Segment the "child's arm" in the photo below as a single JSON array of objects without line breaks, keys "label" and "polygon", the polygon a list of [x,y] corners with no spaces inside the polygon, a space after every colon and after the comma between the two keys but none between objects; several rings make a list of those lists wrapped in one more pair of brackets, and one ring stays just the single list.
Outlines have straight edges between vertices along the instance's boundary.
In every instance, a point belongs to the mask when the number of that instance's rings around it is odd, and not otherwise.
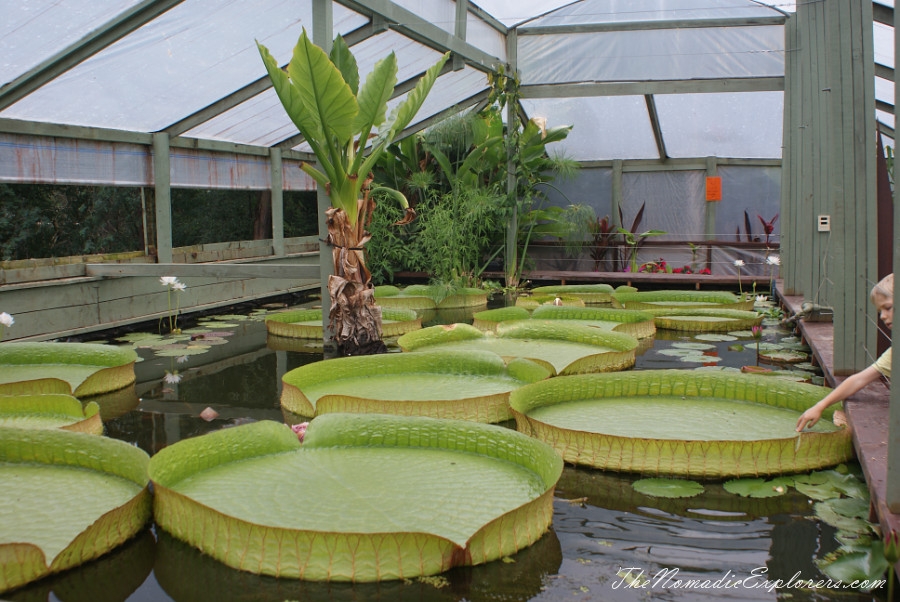
[{"label": "child's arm", "polygon": [[825,397],[803,413],[798,420],[796,428],[798,432],[815,425],[826,408],[852,395],[871,383],[879,379],[881,373],[874,366],[870,366],[865,369],[847,378]]}]

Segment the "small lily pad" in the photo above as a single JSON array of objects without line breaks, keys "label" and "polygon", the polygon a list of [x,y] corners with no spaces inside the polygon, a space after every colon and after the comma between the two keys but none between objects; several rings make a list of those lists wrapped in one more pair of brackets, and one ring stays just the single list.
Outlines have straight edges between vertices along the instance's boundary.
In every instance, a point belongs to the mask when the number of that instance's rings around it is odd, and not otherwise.
[{"label": "small lily pad", "polygon": [[648,478],[635,481],[631,486],[638,492],[649,496],[665,498],[687,498],[696,496],[703,493],[704,489],[703,485],[695,481],[680,479]]},{"label": "small lily pad", "polygon": [[764,498],[780,496],[785,494],[793,483],[793,478],[789,477],[781,477],[770,480],[759,478],[734,479],[724,483],[723,488],[729,492],[743,497],[758,498]]},{"label": "small lily pad", "polygon": [[672,347],[680,349],[705,350],[713,349],[716,347],[714,345],[706,343],[678,342],[677,342],[672,344]]},{"label": "small lily pad", "polygon": [[719,342],[728,342],[736,340],[738,338],[728,334],[707,333],[705,334],[698,334],[693,337],[694,339],[702,341]]}]

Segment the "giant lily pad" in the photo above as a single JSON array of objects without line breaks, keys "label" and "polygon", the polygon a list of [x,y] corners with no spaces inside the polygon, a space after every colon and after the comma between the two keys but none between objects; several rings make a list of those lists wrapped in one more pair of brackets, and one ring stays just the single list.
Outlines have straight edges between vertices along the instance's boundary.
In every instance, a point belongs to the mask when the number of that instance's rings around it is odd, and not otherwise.
[{"label": "giant lily pad", "polygon": [[35,430],[6,427],[0,429],[0,480],[3,484],[4,495],[0,496],[0,593],[96,558],[117,547],[138,533],[150,517],[151,499],[148,487],[147,466],[149,458],[145,452],[124,442],[97,436],[58,430]]},{"label": "giant lily pad", "polygon": [[608,332],[578,324],[570,324],[560,320],[525,320],[499,324],[495,332],[483,332],[473,326],[462,324],[430,327],[404,335],[398,339],[398,344],[404,351],[437,350],[488,350],[506,358],[526,358],[543,364],[558,374],[571,374],[620,370],[633,366],[638,342],[634,337],[620,333]]},{"label": "giant lily pad", "polygon": [[136,352],[132,348],[92,343],[16,342],[0,345],[0,385],[5,393],[17,394],[44,390],[45,385],[41,382],[51,379],[66,381],[70,388],[68,392],[80,398],[112,391],[125,387],[135,382],[134,364],[137,359]]},{"label": "giant lily pad", "polygon": [[663,290],[659,291],[615,292],[611,295],[613,307],[641,310],[647,310],[667,308],[676,308],[681,309],[702,307],[720,309],[753,310],[754,301],[742,298],[729,292],[678,290]]},{"label": "giant lily pad", "polygon": [[753,311],[730,309],[687,308],[681,309],[669,309],[659,310],[643,310],[653,314],[656,327],[660,329],[696,332],[726,332],[744,329],[749,329],[760,324],[764,316]]},{"label": "giant lily pad", "polygon": [[374,296],[377,304],[386,308],[394,308],[418,310],[431,309],[444,309],[468,307],[475,307],[487,304],[487,293],[483,290],[475,288],[463,288],[453,291],[449,294],[439,287],[428,285],[411,285],[402,289],[391,285],[375,286]]},{"label": "giant lily pad", "polygon": [[513,419],[508,407],[508,396],[510,391],[523,385],[549,377],[551,373],[542,366],[526,360],[512,360],[507,367],[501,357],[488,351],[433,351],[416,354],[395,353],[339,358],[306,364],[284,374],[281,401],[282,407],[303,417],[336,412],[378,413],[453,418],[493,423]]},{"label": "giant lily pad", "polygon": [[611,296],[614,291],[613,286],[606,284],[579,284],[575,285],[558,285],[537,287],[531,290],[536,295],[544,295],[567,296],[579,298],[583,300],[585,304],[609,304],[611,301]]},{"label": "giant lily pad", "polygon": [[586,305],[582,298],[566,295],[519,295],[516,299],[515,306],[530,311],[538,307],[545,305],[558,305],[576,307],[585,307]]},{"label": "giant lily pad", "polygon": [[[321,307],[311,309],[302,309],[270,314],[266,316],[266,327],[269,334],[276,336],[291,338],[318,339],[323,339],[323,320]],[[399,336],[408,332],[421,328],[421,319],[414,310],[390,308],[382,308],[382,336],[387,337]]]},{"label": "giant lily pad", "polygon": [[669,370],[643,370],[621,373],[566,376],[524,386],[511,394],[510,402],[519,430],[551,444],[567,462],[612,470],[656,474],[714,478],[803,472],[840,463],[854,456],[850,431],[821,419],[815,431],[798,434],[794,430],[799,413],[816,403],[828,391],[821,387],[742,373]]},{"label": "giant lily pad", "polygon": [[456,566],[476,565],[502,558],[534,543],[546,532],[552,519],[553,490],[562,470],[562,461],[545,444],[502,427],[463,421],[368,414],[328,414],[311,421],[302,445],[287,426],[265,420],[181,441],[160,451],[151,459],[150,472],[155,494],[154,513],[157,526],[231,567],[254,573],[316,581],[380,581],[438,574]]},{"label": "giant lily pad", "polygon": [[535,308],[532,313],[520,306],[494,309],[479,312],[474,315],[473,326],[483,331],[495,330],[499,324],[523,319],[564,320],[604,330],[624,333],[639,339],[652,337],[656,330],[653,317],[647,313],[630,310],[594,307],[579,307],[545,305]]},{"label": "giant lily pad", "polygon": [[32,429],[53,428],[102,435],[103,429],[99,406],[96,402],[90,402],[83,407],[81,402],[73,396],[66,394],[32,394],[28,395],[0,395],[0,427],[11,427]]}]

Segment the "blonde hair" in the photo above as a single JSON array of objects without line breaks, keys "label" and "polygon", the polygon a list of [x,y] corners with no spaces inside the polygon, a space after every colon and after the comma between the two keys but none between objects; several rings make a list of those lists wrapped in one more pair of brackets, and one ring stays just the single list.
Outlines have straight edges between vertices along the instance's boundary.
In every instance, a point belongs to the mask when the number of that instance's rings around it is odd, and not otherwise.
[{"label": "blonde hair", "polygon": [[870,294],[870,298],[874,304],[876,295],[888,299],[892,299],[893,297],[894,282],[893,273],[886,276],[877,283],[872,289]]}]

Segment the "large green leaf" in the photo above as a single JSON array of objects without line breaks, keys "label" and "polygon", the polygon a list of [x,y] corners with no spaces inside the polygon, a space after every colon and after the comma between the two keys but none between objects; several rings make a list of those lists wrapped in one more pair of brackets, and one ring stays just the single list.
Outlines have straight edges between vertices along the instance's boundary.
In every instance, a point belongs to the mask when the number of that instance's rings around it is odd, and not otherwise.
[{"label": "large green leaf", "polygon": [[[553,445],[568,462],[604,469],[710,478],[790,473],[831,466],[854,457],[850,429],[830,426],[830,432],[795,433],[794,428],[798,414],[820,400],[825,391],[820,387],[750,374],[672,370],[643,370],[639,371],[557,377],[522,387],[510,394],[510,402],[519,430]],[[700,410],[692,419],[690,411]]]},{"label": "large green leaf", "polygon": [[397,81],[396,76],[398,68],[395,53],[390,53],[387,57],[377,62],[374,68],[368,76],[358,95],[359,112],[353,125],[353,129],[367,136],[371,129],[384,123],[387,109],[387,102],[392,94]]},{"label": "large green leaf", "polygon": [[287,426],[264,421],[181,441],[160,451],[150,462],[150,473],[156,494],[155,517],[159,527],[230,566],[255,573],[312,580],[374,581],[437,574],[455,566],[479,564],[500,558],[534,543],[548,528],[552,515],[552,493],[562,469],[562,462],[547,446],[506,428],[461,421],[378,415],[330,414],[312,420],[302,447]]},{"label": "large green leaf", "polygon": [[549,377],[550,373],[546,368],[526,360],[512,361],[508,368],[499,356],[488,351],[474,352],[433,351],[414,354],[385,354],[339,358],[307,364],[294,369],[283,375],[281,406],[300,416],[312,416],[324,413],[347,412],[415,415],[472,420],[480,422],[502,422],[512,418],[508,408],[509,391],[525,384]]},{"label": "large green leaf", "polygon": [[45,576],[76,566],[104,554],[131,538],[145,526],[150,514],[151,501],[148,487],[147,469],[149,458],[145,452],[122,441],[67,431],[0,428],[0,480],[4,485],[5,495],[0,496],[0,593]]},{"label": "large green leaf", "polygon": [[292,85],[298,92],[303,106],[317,123],[326,143],[332,136],[336,138],[338,147],[344,147],[350,142],[354,133],[353,124],[359,109],[355,95],[339,70],[324,51],[313,43],[304,29],[296,46],[287,70]]}]

